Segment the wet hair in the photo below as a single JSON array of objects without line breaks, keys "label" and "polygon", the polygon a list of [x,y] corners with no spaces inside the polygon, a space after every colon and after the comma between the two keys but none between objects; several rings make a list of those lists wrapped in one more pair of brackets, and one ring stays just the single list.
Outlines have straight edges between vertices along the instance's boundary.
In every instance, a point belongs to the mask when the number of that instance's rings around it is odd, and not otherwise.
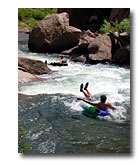
[{"label": "wet hair", "polygon": [[107,98],[105,95],[101,95],[100,98],[102,103],[106,103],[105,102]]}]

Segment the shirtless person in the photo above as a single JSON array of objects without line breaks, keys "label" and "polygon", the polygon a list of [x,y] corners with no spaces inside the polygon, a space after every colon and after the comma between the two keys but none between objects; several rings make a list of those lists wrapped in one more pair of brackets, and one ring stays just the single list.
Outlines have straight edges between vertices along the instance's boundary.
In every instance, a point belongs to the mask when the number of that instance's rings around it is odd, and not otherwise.
[{"label": "shirtless person", "polygon": [[[91,105],[95,106],[100,109],[103,110],[105,110],[105,112],[108,108],[113,109],[113,110],[119,108],[117,107],[112,105],[111,103],[107,102],[106,101],[107,97],[105,95],[101,95],[100,98],[100,102],[97,102],[95,98],[91,95],[87,88],[88,87],[88,83],[86,83],[84,90],[83,88],[83,84],[81,84],[80,89],[80,91],[84,93],[85,97],[89,100],[83,99],[85,98],[78,97],[77,100],[81,100]],[[122,109],[124,108],[120,108],[118,109]]]}]

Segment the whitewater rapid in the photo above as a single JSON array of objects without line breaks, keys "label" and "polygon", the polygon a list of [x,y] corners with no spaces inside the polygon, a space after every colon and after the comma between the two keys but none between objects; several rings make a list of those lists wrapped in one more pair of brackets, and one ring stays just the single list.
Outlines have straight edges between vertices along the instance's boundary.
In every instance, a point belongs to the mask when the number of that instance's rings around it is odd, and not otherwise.
[{"label": "whitewater rapid", "polygon": [[[89,82],[89,89],[92,94],[96,97],[97,97],[102,94],[106,94],[111,102],[117,102],[115,101],[121,102],[130,100],[130,70],[129,68],[110,65],[96,64],[98,65],[84,65],[80,63],[78,63],[72,62],[68,60],[68,66],[59,67],[55,66],[49,66],[49,68],[53,71],[57,71],[50,75],[46,74],[39,76],[46,79],[46,81],[31,83],[30,85],[21,87],[19,91],[21,93],[29,95],[46,94],[55,94],[59,93],[66,94],[72,94],[78,96],[83,96],[79,89],[81,83],[84,83]],[[60,60],[60,55],[56,54],[43,54],[39,55],[36,53],[29,53],[25,54],[25,53],[19,51],[19,55],[21,55],[30,58],[43,61],[44,63],[46,59],[48,63],[58,61]]]}]

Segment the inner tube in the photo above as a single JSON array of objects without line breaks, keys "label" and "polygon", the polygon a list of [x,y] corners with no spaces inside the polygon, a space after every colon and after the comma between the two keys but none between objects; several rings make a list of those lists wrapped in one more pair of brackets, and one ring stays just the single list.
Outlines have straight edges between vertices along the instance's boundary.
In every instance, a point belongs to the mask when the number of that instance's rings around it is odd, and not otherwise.
[{"label": "inner tube", "polygon": [[52,62],[54,63],[50,63],[49,65],[56,66],[68,66],[68,64],[66,63]]},{"label": "inner tube", "polygon": [[102,110],[94,106],[81,105],[81,106],[85,112],[94,116],[106,116],[111,114],[107,111],[109,110]]},{"label": "inner tube", "polygon": [[97,109],[98,115],[101,116],[106,116],[111,114],[107,111],[109,110],[102,110],[98,108]]}]

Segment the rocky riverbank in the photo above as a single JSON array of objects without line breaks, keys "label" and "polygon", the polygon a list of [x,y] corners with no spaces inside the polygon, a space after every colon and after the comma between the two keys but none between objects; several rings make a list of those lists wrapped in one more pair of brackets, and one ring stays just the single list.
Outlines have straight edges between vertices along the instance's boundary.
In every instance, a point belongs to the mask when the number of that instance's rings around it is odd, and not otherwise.
[{"label": "rocky riverbank", "polygon": [[51,69],[47,68],[49,67],[41,61],[37,60],[32,60],[34,59],[26,58],[21,56],[19,57],[18,58],[18,82],[19,88],[23,85],[28,83],[30,82],[39,81],[43,81],[44,79],[38,77],[37,75],[46,74],[52,73]]},{"label": "rocky riverbank", "polygon": [[[55,53],[68,54],[70,59],[76,62],[88,63],[92,64],[101,63],[107,63],[126,64],[130,64],[130,43],[126,39],[126,35],[120,33],[119,35],[115,33],[109,32],[106,34],[100,34],[96,32],[91,28],[87,29],[87,27],[83,29],[84,25],[80,30],[76,25],[71,23],[73,19],[69,11],[64,9],[58,11],[61,13],[55,14],[51,14],[47,16],[39,23],[34,27],[29,36],[28,47],[30,51],[40,53]],[[113,8],[109,16],[111,21],[116,18],[120,21],[124,18],[128,16],[130,10],[114,9]],[[90,13],[90,17],[93,17],[92,13]],[[76,10],[72,9],[73,13]],[[76,26],[77,27],[71,26],[71,24]],[[78,18],[80,19],[80,13]],[[121,52],[121,57],[120,55]]]},{"label": "rocky riverbank", "polygon": [[[129,16],[130,10],[128,9],[106,9],[102,10],[88,9],[59,9],[57,14],[51,14],[47,16],[41,21],[30,31],[28,29],[19,27],[18,32],[24,34],[29,34],[29,38],[25,43],[27,47],[28,42],[28,48],[31,52],[44,53],[57,53],[67,55],[69,55],[69,59],[75,62],[80,62],[84,64],[88,63],[91,64],[104,63],[102,64],[111,63],[122,65],[126,64],[130,66],[130,44],[129,40],[126,40],[127,33],[120,33],[120,34],[109,32],[105,34],[101,34],[98,32],[99,28],[103,22],[103,17],[101,17],[101,13],[106,13],[106,16],[109,18],[110,22],[116,19],[119,21]],[[20,56],[18,59],[18,75],[19,86],[28,83],[32,81],[40,81],[43,80],[36,75],[47,74],[52,72],[47,65],[42,62]],[[74,18],[74,13],[77,13],[75,17]]]}]

